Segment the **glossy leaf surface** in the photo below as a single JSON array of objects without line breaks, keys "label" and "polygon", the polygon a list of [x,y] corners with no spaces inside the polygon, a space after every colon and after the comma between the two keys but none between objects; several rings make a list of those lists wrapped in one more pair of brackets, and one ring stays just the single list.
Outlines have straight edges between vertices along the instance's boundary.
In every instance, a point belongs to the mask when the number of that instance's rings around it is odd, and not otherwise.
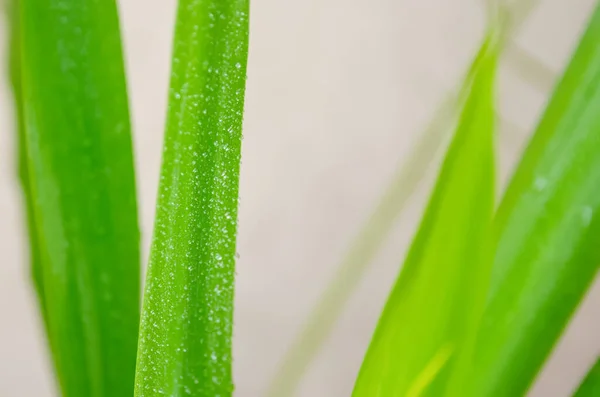
[{"label": "glossy leaf surface", "polygon": [[37,276],[53,355],[63,395],[70,397],[130,396],[133,392],[139,313],[139,237],[132,149],[127,99],[117,12],[114,0],[20,0],[22,97],[27,153],[27,175],[32,201],[32,211],[40,257]]}]

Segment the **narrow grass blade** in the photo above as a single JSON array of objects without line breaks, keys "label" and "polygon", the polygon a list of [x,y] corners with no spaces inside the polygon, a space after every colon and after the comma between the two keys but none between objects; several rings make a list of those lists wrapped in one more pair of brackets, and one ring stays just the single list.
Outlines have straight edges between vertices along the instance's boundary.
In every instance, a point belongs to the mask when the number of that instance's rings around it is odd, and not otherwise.
[{"label": "narrow grass blade", "polygon": [[49,323],[45,299],[43,277],[43,269],[41,247],[39,243],[38,230],[35,220],[35,204],[31,187],[26,135],[23,109],[21,63],[21,53],[19,0],[12,0],[7,3],[7,13],[9,25],[9,49],[8,64],[9,77],[14,101],[15,119],[15,128],[17,147],[17,171],[22,193],[24,215],[29,246],[30,276],[34,286],[41,318],[43,323],[48,344],[54,364],[55,370],[59,371],[50,334]]},{"label": "narrow grass blade", "polygon": [[37,239],[37,230],[34,219],[34,203],[31,190],[29,172],[29,168],[23,111],[21,71],[21,54],[20,33],[19,0],[10,0],[7,5],[7,19],[9,23],[9,77],[14,101],[15,113],[15,127],[17,139],[17,165],[18,177],[21,184],[28,235],[29,240],[31,275],[39,302],[41,312],[45,322],[45,315],[43,285],[42,281],[41,256]]},{"label": "narrow grass blade", "polygon": [[20,0],[22,105],[28,158],[22,163],[24,188],[31,197],[35,250],[41,254],[34,267],[34,278],[38,285],[55,363],[63,395],[69,397],[130,396],[133,391],[139,310],[139,239],[129,118],[117,13],[114,0]]},{"label": "narrow grass blade", "polygon": [[573,396],[574,397],[595,397],[600,396],[600,357],[589,371],[587,375]]},{"label": "narrow grass blade", "polygon": [[406,395],[409,391],[428,388],[419,385],[425,379],[434,380],[445,365],[451,365],[451,354],[459,352],[469,327],[475,319],[477,306],[473,303],[477,289],[472,287],[487,278],[486,260],[488,252],[485,248],[492,217],[495,179],[493,141],[494,119],[493,90],[498,48],[492,34],[482,47],[473,67],[473,81],[454,137],[443,164],[433,193],[419,230],[412,245],[399,278],[389,298],[364,361],[355,386],[353,397],[397,396]]},{"label": "narrow grass blade", "polygon": [[471,396],[520,396],[524,394],[536,375],[597,272],[600,259],[598,247],[600,232],[600,118],[600,8],[597,8],[578,47],[561,81],[556,88],[537,129],[508,188],[495,219],[495,259],[488,304],[483,318],[476,349],[476,361],[471,375],[474,386]]},{"label": "narrow grass blade", "polygon": [[248,43],[248,0],[180,0],[176,24],[170,93],[156,220],[143,305],[136,379],[136,396],[230,396],[233,390],[231,348],[238,193],[242,123]]}]

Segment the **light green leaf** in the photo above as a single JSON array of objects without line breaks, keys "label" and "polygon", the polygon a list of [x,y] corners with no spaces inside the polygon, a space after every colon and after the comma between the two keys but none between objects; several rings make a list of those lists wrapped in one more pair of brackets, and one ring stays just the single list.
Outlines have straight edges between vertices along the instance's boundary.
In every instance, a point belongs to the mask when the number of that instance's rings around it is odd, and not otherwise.
[{"label": "light green leaf", "polygon": [[[458,114],[471,85],[472,73],[469,71],[455,92],[449,93],[436,109],[424,130],[418,134],[416,145],[411,149],[408,157],[395,174],[370,216],[353,240],[338,266],[336,272],[320,297],[300,332],[281,360],[268,388],[267,396],[274,397],[294,394],[307,370],[318,355],[337,322],[347,302],[351,297],[381,246],[405,209],[407,203],[421,183],[426,173],[444,146],[447,137],[451,134]],[[554,79],[549,70],[541,63],[519,48],[516,42],[510,39],[517,32],[538,5],[539,0],[521,0],[499,8],[504,18],[504,35],[506,43],[503,56],[515,72],[521,76],[527,84],[538,89],[551,89]],[[490,17],[497,17],[499,3],[495,0],[487,1],[486,10]],[[515,127],[498,113],[499,130],[503,126]]]},{"label": "light green leaf", "polygon": [[548,355],[597,272],[600,261],[600,252],[597,248],[600,234],[600,61],[600,7],[594,12],[587,29],[560,83],[556,88],[538,128],[519,165],[499,209],[495,222],[495,260],[488,303],[480,329],[472,378],[475,386],[470,396],[504,396],[511,397],[524,395]]},{"label": "light green leaf", "polygon": [[600,396],[600,357],[589,371],[587,375],[573,396],[574,397],[595,397]]},{"label": "light green leaf", "polygon": [[139,311],[139,240],[131,136],[117,12],[114,0],[20,0],[22,104],[28,157],[23,179],[30,189],[33,216],[32,227],[37,230],[35,242],[41,258],[35,272],[55,363],[63,395],[70,397],[130,396],[133,390]]},{"label": "light green leaf", "polygon": [[470,328],[478,318],[482,305],[476,304],[492,261],[487,259],[489,251],[485,248],[493,210],[494,186],[494,165],[493,140],[494,118],[493,91],[497,56],[499,45],[491,34],[483,46],[472,68],[472,83],[456,132],[443,164],[433,193],[419,230],[412,245],[399,278],[387,303],[364,361],[353,392],[353,397],[401,396],[409,394],[422,395],[444,367],[452,366],[452,356],[459,352]]},{"label": "light green leaf", "polygon": [[242,119],[245,85],[248,42],[248,0],[180,0],[176,25],[169,105],[155,227],[143,305],[136,379],[136,396],[229,396],[232,392],[231,346],[238,195]]}]

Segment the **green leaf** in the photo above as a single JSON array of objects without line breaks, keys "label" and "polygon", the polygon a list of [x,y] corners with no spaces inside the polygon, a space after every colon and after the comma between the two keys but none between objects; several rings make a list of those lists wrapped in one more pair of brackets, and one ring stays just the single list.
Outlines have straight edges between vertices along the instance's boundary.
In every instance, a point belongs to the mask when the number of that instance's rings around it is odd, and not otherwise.
[{"label": "green leaf", "polygon": [[461,351],[469,330],[484,305],[476,304],[482,294],[481,288],[473,288],[474,284],[483,286],[488,276],[489,251],[485,247],[493,210],[494,188],[493,134],[494,122],[493,88],[498,47],[494,34],[483,45],[471,71],[472,84],[452,142],[449,148],[422,223],[409,252],[399,278],[389,298],[364,361],[352,396],[419,396],[426,392],[430,383],[453,361],[452,357]]},{"label": "green leaf", "polygon": [[[397,171],[384,192],[380,197],[368,220],[364,223],[337,267],[336,272],[313,308],[303,327],[279,363],[277,371],[273,376],[266,395],[272,397],[292,395],[299,385],[306,372],[320,352],[337,322],[347,302],[354,292],[379,249],[405,209],[407,202],[424,179],[423,175],[431,166],[443,146],[447,136],[451,134],[458,114],[471,85],[472,73],[469,71],[455,92],[449,93],[436,109],[424,130],[419,133],[416,145],[409,151],[409,156]],[[516,33],[538,5],[539,0],[522,0],[499,8],[496,1],[487,1],[486,10],[491,17],[501,11],[506,25],[503,30],[505,43],[504,58],[512,67],[512,71],[520,74],[526,83],[534,88],[551,90],[555,78],[545,66],[518,47],[517,43],[508,39]],[[511,125],[498,114],[499,124]]]},{"label": "green leaf", "polygon": [[266,395],[270,397],[293,395],[306,371],[322,349],[341,314],[345,305],[359,284],[370,264],[388,235],[396,224],[399,217],[406,208],[407,203],[422,182],[425,172],[432,167],[437,154],[443,149],[446,135],[450,135],[465,94],[471,85],[470,81],[464,80],[459,92],[448,97],[437,110],[435,115],[422,133],[416,145],[411,151],[407,160],[397,171],[369,218],[353,241],[338,267],[334,276],[311,313],[298,337],[282,359]]},{"label": "green leaf", "polygon": [[474,382],[473,396],[523,396],[548,355],[597,272],[600,261],[599,241],[600,229],[600,110],[600,7],[594,13],[583,37],[561,81],[556,88],[534,136],[524,154],[498,211],[494,228],[496,253],[487,308],[483,317],[476,350],[476,360],[472,375]]},{"label": "green leaf", "polygon": [[[41,247],[39,242],[38,229],[35,222],[34,198],[31,188],[26,132],[23,110],[21,66],[21,52],[19,0],[8,1],[7,13],[9,25],[9,60],[8,71],[14,101],[15,115],[15,128],[17,147],[17,164],[18,178],[20,183],[23,202],[24,215],[29,246],[30,275],[32,280],[38,301],[39,308],[47,339],[49,350],[54,353],[50,332],[44,293],[42,259]],[[58,370],[56,355],[52,354],[55,370]]]},{"label": "green leaf", "polygon": [[231,349],[237,215],[242,120],[248,44],[248,0],[180,0],[176,25],[169,104],[155,227],[143,305],[136,379],[136,397],[188,395],[195,396],[227,396],[232,394]]},{"label": "green leaf", "polygon": [[63,395],[69,397],[131,396],[133,390],[139,311],[139,240],[131,136],[117,12],[114,0],[20,0],[22,106],[26,137],[27,157],[23,179],[31,196],[32,228],[36,230],[33,249],[40,253],[38,267],[34,267],[56,369]]},{"label": "green leaf", "polygon": [[600,395],[600,357],[589,371],[587,375],[573,396],[574,397],[596,397]]},{"label": "green leaf", "polygon": [[9,25],[9,77],[14,101],[15,113],[15,123],[18,159],[17,168],[22,191],[29,243],[30,253],[31,276],[35,287],[44,321],[46,323],[45,314],[41,262],[41,255],[37,238],[37,231],[34,218],[34,203],[31,190],[29,172],[29,166],[24,122],[22,93],[20,27],[19,8],[19,0],[10,0],[8,4],[7,14]]}]

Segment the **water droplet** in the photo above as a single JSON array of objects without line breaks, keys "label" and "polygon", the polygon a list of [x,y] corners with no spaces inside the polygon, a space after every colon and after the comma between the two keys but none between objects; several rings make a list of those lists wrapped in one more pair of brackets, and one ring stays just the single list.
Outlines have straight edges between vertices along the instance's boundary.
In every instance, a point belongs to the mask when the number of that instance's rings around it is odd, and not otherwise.
[{"label": "water droplet", "polygon": [[546,178],[542,177],[536,177],[536,178],[534,182],[534,187],[537,191],[541,191],[545,189],[548,183],[548,181]]},{"label": "water droplet", "polygon": [[584,206],[581,211],[581,216],[584,226],[589,226],[592,220],[593,214],[593,210],[592,208],[588,206]]}]

